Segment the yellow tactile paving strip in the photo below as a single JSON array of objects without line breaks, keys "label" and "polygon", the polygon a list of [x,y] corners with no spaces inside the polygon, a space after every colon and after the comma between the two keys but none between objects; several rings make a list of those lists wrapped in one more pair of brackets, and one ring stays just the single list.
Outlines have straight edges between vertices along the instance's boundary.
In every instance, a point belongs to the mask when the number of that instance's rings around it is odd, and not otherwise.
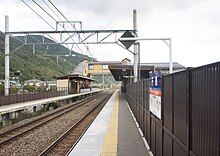
[{"label": "yellow tactile paving strip", "polygon": [[119,101],[119,93],[117,90],[116,94],[117,93],[115,98],[113,111],[111,117],[109,124],[109,125],[105,139],[101,154],[101,156],[117,156],[118,140],[118,117]]}]

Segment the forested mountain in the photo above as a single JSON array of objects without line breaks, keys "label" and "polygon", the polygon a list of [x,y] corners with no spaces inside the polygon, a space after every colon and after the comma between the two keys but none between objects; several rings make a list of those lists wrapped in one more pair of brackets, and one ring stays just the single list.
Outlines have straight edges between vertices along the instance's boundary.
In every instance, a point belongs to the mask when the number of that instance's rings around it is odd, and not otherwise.
[{"label": "forested mountain", "polygon": [[[22,75],[20,78],[21,82],[29,79],[52,80],[59,76],[68,74],[71,71],[76,67],[76,65],[84,59],[88,59],[90,60],[93,58],[71,51],[64,46],[57,44],[48,45],[35,45],[35,54],[33,54],[33,45],[28,45],[24,46],[20,49],[14,53],[10,53],[10,77],[13,78],[15,70],[20,70]],[[4,79],[4,33],[0,32],[0,79]],[[22,42],[14,38],[10,37],[10,51],[11,51],[21,45],[22,45]],[[42,40],[42,36],[30,36],[27,38],[27,42],[39,42],[39,40]],[[53,41],[45,37],[45,42],[53,42]],[[62,55],[67,55],[71,53],[72,56],[59,56]],[[18,37],[23,41],[24,37]],[[58,55],[58,64],[57,61],[57,57]]]}]

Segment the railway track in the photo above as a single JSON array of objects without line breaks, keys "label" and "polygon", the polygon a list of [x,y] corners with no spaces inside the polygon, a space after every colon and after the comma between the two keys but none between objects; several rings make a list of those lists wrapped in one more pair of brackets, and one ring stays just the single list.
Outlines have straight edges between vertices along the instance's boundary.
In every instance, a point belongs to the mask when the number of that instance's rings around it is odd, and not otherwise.
[{"label": "railway track", "polygon": [[[54,113],[43,117],[43,120],[42,118],[22,126],[18,127],[0,135],[0,155],[14,155],[17,150],[19,152],[15,155],[36,155],[40,153],[44,149],[45,149],[48,144],[50,144],[62,134],[64,130],[68,129],[70,129],[66,127],[71,123],[75,123],[79,120],[78,119],[82,117],[82,114],[83,110],[89,111],[87,110],[90,109],[90,105],[97,105],[93,103],[96,103],[100,98],[101,94],[94,96],[90,98],[80,101],[82,103],[77,102],[70,106],[66,107],[65,108]],[[59,126],[59,125],[63,125],[64,126]],[[59,128],[61,129],[63,130],[59,130]]]},{"label": "railway track", "polygon": [[0,134],[0,147],[8,143],[9,143],[14,140],[23,135],[24,135],[32,130],[41,126],[44,124],[61,116],[65,113],[67,113],[72,110],[77,108],[90,101],[97,97],[97,95],[94,97],[90,97],[72,104],[70,105],[66,105],[68,106],[64,108],[47,115],[43,117],[21,126],[15,128],[8,131],[4,133]]},{"label": "railway track", "polygon": [[85,132],[94,120],[104,106],[105,104],[111,96],[110,97],[109,95],[105,97],[94,106],[83,116],[72,126],[62,135],[55,141],[42,152],[39,156],[61,156],[65,155],[71,151],[75,146],[81,138]]}]

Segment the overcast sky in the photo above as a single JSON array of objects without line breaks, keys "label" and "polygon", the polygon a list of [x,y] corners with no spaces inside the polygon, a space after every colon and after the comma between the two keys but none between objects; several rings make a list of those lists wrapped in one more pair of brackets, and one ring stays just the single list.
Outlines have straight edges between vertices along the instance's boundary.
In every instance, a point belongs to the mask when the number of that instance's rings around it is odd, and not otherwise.
[{"label": "overcast sky", "polygon": [[[173,42],[173,61],[178,62],[187,67],[193,67],[215,62],[220,61],[220,0],[133,0],[51,0],[69,20],[75,21],[78,20],[83,22],[83,29],[132,29],[132,10],[136,8],[138,16],[138,36],[141,38],[156,38],[171,37]],[[4,16],[9,14],[10,22],[10,31],[43,30],[52,30],[49,26],[32,11],[20,0],[1,0],[0,11],[0,31],[4,31]],[[141,63],[154,62],[169,62],[169,48],[161,41],[141,41]],[[93,56],[100,61],[119,61],[126,57],[133,61],[133,55],[117,45],[113,44],[114,45],[90,45],[89,48]],[[41,14],[48,21],[55,26],[55,22],[50,18],[41,12],[40,12],[38,7],[31,2],[31,0],[24,0]],[[35,0],[43,5],[44,4],[42,0]]]}]

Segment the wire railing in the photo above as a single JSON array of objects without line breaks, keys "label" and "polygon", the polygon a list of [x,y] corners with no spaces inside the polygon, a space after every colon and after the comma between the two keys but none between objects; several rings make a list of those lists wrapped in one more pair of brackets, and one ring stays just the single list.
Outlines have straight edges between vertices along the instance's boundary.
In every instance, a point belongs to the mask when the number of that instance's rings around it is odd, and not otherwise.
[{"label": "wire railing", "polygon": [[10,94],[8,96],[4,96],[4,91],[0,91],[0,105],[5,105],[17,103],[30,101],[34,100],[45,99],[47,98],[61,96],[68,95],[68,88],[66,87],[60,87],[58,88],[52,88],[48,90],[47,89],[43,89],[29,90],[21,88],[10,88],[9,90]]}]

